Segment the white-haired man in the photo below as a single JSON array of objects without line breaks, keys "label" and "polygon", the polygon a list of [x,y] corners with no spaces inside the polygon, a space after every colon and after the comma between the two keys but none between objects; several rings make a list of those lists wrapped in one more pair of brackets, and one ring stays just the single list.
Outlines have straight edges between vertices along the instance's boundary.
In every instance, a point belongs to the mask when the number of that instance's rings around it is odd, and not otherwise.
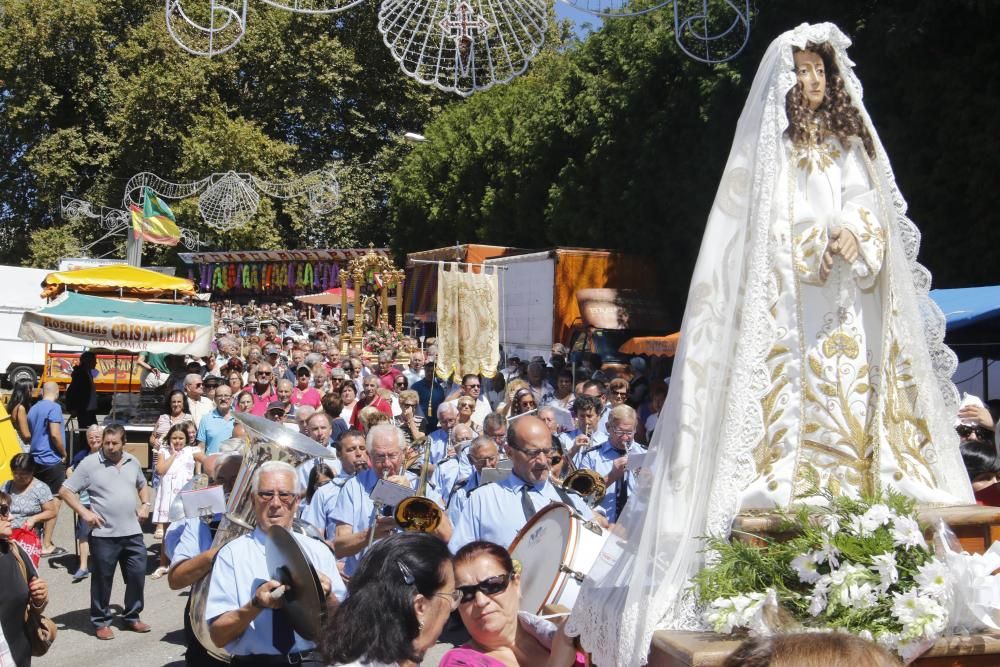
[{"label": "white-haired man", "polygon": [[[369,430],[366,443],[370,466],[348,482],[340,493],[330,517],[335,525],[334,542],[338,558],[348,558],[344,565],[347,575],[352,575],[368,544],[370,530],[374,522],[374,539],[380,539],[397,529],[391,506],[384,508],[378,516],[371,494],[380,479],[417,490],[418,476],[403,469],[405,454],[405,439],[399,428],[391,424],[378,424]],[[444,511],[444,503],[436,492],[428,486],[426,495],[442,508],[442,522],[433,533],[446,541],[450,538],[452,526]]]},{"label": "white-haired man", "polygon": [[439,427],[428,435],[427,440],[431,449],[431,463],[435,465],[448,456],[453,443],[452,432],[457,422],[458,414],[457,405],[453,402],[446,402],[439,405],[437,411],[437,423]]},{"label": "white-haired man", "polygon": [[468,458],[473,468],[472,473],[467,477],[454,483],[448,496],[447,504],[449,516],[453,524],[457,522],[468,501],[470,495],[481,483],[480,474],[484,468],[497,468],[500,459],[498,447],[492,438],[485,436],[478,436],[469,447]]},{"label": "white-haired man", "polygon": [[[284,610],[284,597],[272,598],[272,593],[283,587],[281,583],[271,579],[265,556],[266,535],[273,525],[290,529],[302,496],[294,467],[284,462],[270,460],[257,469],[251,484],[256,527],[252,533],[237,538],[220,549],[214,561],[205,612],[212,642],[232,655],[234,664],[271,665],[283,659],[290,664],[317,665],[326,664],[315,651],[315,644],[295,633]],[[323,542],[293,533],[294,537],[317,572],[329,605],[346,598],[346,589],[338,571],[333,554]]]},{"label": "white-haired man", "polygon": [[628,455],[640,453],[644,451],[634,440],[638,420],[634,409],[625,404],[620,404],[611,409],[608,420],[609,440],[587,452],[580,459],[579,468],[594,470],[605,478],[606,492],[598,506],[604,509],[608,522],[615,523],[630,495],[634,495],[636,488],[635,474],[627,469]]},{"label": "white-haired man", "polygon": [[203,417],[213,411],[216,407],[214,402],[204,395],[203,380],[202,375],[195,373],[190,373],[185,376],[184,385],[184,389],[187,399],[190,413],[195,426],[199,427]]}]

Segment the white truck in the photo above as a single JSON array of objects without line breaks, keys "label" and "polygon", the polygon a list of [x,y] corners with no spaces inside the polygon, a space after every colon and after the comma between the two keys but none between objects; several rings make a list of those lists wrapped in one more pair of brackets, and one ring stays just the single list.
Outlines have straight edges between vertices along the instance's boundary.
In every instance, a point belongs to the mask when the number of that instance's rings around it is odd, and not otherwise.
[{"label": "white truck", "polygon": [[666,314],[656,298],[656,268],[640,258],[614,251],[572,248],[554,248],[549,250],[486,259],[485,264],[506,267],[499,276],[500,298],[500,336],[506,355],[515,355],[524,360],[537,356],[549,360],[553,342],[566,344],[575,360],[585,353],[598,353],[606,366],[613,367],[627,361],[627,356],[619,353],[618,348],[633,336],[661,335],[669,329]]},{"label": "white truck", "polygon": [[46,348],[45,344],[22,341],[18,335],[22,315],[26,311],[38,309],[45,305],[45,300],[40,296],[42,280],[51,272],[49,270],[10,266],[0,266],[0,375],[0,380],[11,386],[17,381],[26,380],[36,384],[44,366]]}]

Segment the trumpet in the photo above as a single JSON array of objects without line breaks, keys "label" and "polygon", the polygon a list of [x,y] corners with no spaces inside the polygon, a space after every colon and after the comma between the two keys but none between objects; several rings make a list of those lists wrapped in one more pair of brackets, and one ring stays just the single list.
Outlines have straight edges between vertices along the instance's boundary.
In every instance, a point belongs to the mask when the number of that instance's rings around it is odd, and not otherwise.
[{"label": "trumpet", "polygon": [[424,449],[424,456],[416,495],[408,497],[399,503],[395,508],[394,517],[397,523],[405,531],[431,533],[439,526],[442,520],[442,511],[434,501],[426,497],[427,479],[430,466],[431,444],[426,442]]},{"label": "trumpet", "polygon": [[[566,456],[568,472],[561,485],[578,493],[588,499],[588,503],[594,506],[602,500],[607,490],[607,485],[603,477],[594,470],[577,467],[572,456]],[[593,437],[588,427],[586,434],[589,440],[588,447],[582,451],[581,455],[593,450]]]}]

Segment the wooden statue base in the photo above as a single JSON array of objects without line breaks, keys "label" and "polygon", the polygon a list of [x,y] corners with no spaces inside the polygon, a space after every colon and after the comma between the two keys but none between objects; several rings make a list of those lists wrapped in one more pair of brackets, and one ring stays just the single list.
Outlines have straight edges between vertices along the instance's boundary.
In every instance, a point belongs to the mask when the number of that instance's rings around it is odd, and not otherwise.
[{"label": "wooden statue base", "polygon": [[[654,634],[649,659],[649,667],[720,667],[728,655],[738,647],[743,639],[703,632],[659,631]],[[955,533],[965,550],[971,553],[984,553],[994,541],[1000,539],[1000,508],[980,506],[925,508],[919,511],[921,521],[931,526],[936,525],[939,519],[944,519]],[[1000,633],[987,633],[968,636],[951,636],[942,639],[913,664],[922,667],[997,667],[1000,663]],[[781,539],[781,517],[776,514],[739,515],[733,525],[734,534],[751,541],[756,538]]]}]

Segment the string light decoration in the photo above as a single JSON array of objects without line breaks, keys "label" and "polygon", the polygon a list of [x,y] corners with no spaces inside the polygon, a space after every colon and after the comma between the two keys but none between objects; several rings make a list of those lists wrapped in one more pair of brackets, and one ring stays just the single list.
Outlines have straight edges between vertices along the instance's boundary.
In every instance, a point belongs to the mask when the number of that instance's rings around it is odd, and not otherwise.
[{"label": "string light decoration", "polygon": [[251,220],[259,208],[261,194],[274,198],[286,200],[306,195],[310,212],[316,215],[324,215],[333,211],[339,203],[340,189],[335,173],[331,168],[311,172],[297,179],[283,182],[270,182],[250,174],[243,174],[232,171],[213,174],[201,180],[185,183],[171,182],[149,172],[143,172],[132,177],[127,184],[123,202],[126,209],[132,204],[140,205],[143,189],[147,187],[164,199],[178,200],[198,195],[198,211],[206,224],[217,231],[224,232],[241,227]]},{"label": "string light decoration", "polygon": [[[377,27],[387,48],[404,73],[418,81],[464,96],[507,82],[522,74],[544,45],[550,0],[381,0]],[[750,36],[750,0],[562,0],[571,7],[605,19],[635,16],[673,5],[675,41],[687,56],[707,64],[729,61],[743,50]],[[166,0],[167,26],[173,39],[190,54],[211,56],[226,52],[241,40],[246,30],[247,0],[212,0],[195,18],[185,11],[181,0]],[[363,0],[261,0],[274,7],[301,14],[329,14],[347,10]],[[238,187],[227,195],[238,196]]]},{"label": "string light decoration", "polygon": [[[128,234],[132,227],[132,222],[130,212],[124,210],[101,206],[95,208],[90,202],[65,195],[60,197],[60,213],[62,218],[68,221],[97,220],[105,234],[80,250],[87,251],[108,237]],[[180,241],[188,250],[199,251],[201,244],[200,233],[180,226]]]}]

